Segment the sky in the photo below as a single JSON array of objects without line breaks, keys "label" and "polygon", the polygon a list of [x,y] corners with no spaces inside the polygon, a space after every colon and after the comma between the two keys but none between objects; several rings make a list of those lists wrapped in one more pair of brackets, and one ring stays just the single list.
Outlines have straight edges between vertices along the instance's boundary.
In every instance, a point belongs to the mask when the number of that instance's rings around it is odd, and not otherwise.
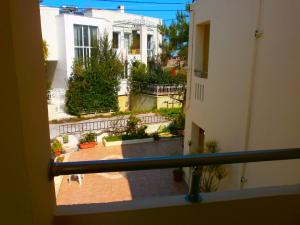
[{"label": "sky", "polygon": [[[76,6],[80,8],[95,8],[112,9],[116,9],[120,5],[125,5],[125,13],[126,9],[145,10],[185,10],[185,3],[192,1],[190,0],[164,0],[166,1],[158,0],[134,0],[137,2],[152,2],[147,4],[132,3],[128,3],[125,1],[135,1],[133,0],[120,0],[118,3],[117,0],[103,0],[105,1],[99,0],[43,0],[42,5],[51,6],[55,6],[59,7],[63,5],[72,6]],[[176,11],[127,11],[127,13],[137,14],[139,15],[150,16],[163,19],[163,23],[170,24],[173,18],[174,20],[176,16]],[[155,4],[156,2],[161,3],[182,3],[180,4],[171,4],[165,5],[159,4]]]}]

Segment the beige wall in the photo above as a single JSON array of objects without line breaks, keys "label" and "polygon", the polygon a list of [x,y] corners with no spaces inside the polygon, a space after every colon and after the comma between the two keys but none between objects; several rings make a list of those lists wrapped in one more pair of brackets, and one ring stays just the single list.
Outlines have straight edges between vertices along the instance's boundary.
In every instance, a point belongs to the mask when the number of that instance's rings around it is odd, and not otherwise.
[{"label": "beige wall", "polygon": [[49,146],[49,137],[47,119],[47,109],[44,70],[42,62],[42,43],[39,10],[39,1],[31,0],[26,1],[20,0],[12,0],[2,2],[2,6],[5,10],[1,13],[0,26],[1,31],[0,40],[0,55],[2,86],[0,90],[0,98],[2,103],[1,112],[1,144],[2,158],[0,166],[1,170],[1,183],[0,188],[1,198],[1,224],[10,225],[26,225],[39,224],[47,225],[52,223],[53,208],[55,203],[53,183],[48,180],[49,162],[50,155]]},{"label": "beige wall", "polygon": [[300,205],[299,186],[291,193],[287,192],[289,188],[283,188],[283,193],[280,189],[252,190],[248,190],[220,193],[216,193],[202,194],[203,202],[199,203],[190,203],[184,200],[184,196],[175,196],[160,198],[145,199],[107,204],[62,206],[58,208],[56,216],[56,225],[107,225],[124,224],[139,225],[168,224],[177,225],[208,224],[215,225],[219,224],[230,225],[237,225],[270,224],[274,225],[291,224],[300,224],[298,213]]},{"label": "beige wall", "polygon": [[[247,0],[243,1],[235,0],[220,1],[216,0],[200,0],[192,6],[192,23],[190,31],[189,68],[187,114],[185,152],[187,153],[191,150],[187,144],[191,138],[192,122],[205,130],[205,140],[217,140],[221,151],[238,151],[246,149],[264,149],[286,147],[300,147],[300,119],[299,115],[300,109],[299,92],[297,88],[300,81],[299,46],[300,42],[299,15],[300,2],[293,0],[286,1],[280,0]],[[295,175],[297,169],[296,162],[274,163],[270,166],[264,165],[246,168],[247,187],[295,183],[300,181],[300,175]],[[210,20],[210,41],[208,75],[208,79],[199,78],[194,76],[194,70],[198,69],[201,58],[198,53],[202,49],[197,49],[198,43],[196,26]],[[244,169],[242,165],[229,166],[229,177],[222,187],[226,189],[239,188]],[[263,31],[263,36],[257,40],[254,34],[257,29]],[[277,171],[279,176],[274,176],[272,171]],[[279,171],[280,167],[285,167],[285,171]]]},{"label": "beige wall", "polygon": [[[148,110],[164,108],[175,108],[180,107],[180,103],[174,99],[169,96],[165,95],[166,96],[160,96],[145,94],[139,94],[137,95],[131,94],[131,100],[130,104],[131,110]],[[174,98],[178,99],[178,96],[174,96]]]},{"label": "beige wall", "polygon": [[[260,27],[263,32],[263,36],[258,41],[256,65],[251,113],[251,118],[249,141],[249,149],[282,148],[294,148],[300,146],[300,40],[300,1],[294,0],[282,1],[284,0],[262,0]],[[257,186],[255,184],[266,185],[292,184],[300,182],[300,161],[297,160],[265,164],[248,164],[246,171],[246,177],[248,181],[247,187]],[[260,177],[255,175],[260,173]]]},{"label": "beige wall", "polygon": [[118,96],[119,108],[120,111],[125,112],[123,111],[128,111],[129,109],[129,96],[127,95],[123,95],[125,96]]}]

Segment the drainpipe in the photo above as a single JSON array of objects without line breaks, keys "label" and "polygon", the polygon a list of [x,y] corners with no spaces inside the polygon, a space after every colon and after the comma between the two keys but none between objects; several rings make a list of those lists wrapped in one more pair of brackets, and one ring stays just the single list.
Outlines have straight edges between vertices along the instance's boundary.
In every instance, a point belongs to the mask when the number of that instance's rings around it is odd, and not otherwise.
[{"label": "drainpipe", "polygon": [[[260,29],[261,25],[261,14],[262,4],[263,0],[257,0],[256,3],[256,19],[255,23],[256,25],[256,29],[254,34],[253,45],[252,58],[251,73],[251,77],[249,91],[248,108],[246,126],[245,143],[244,147],[245,151],[248,151],[249,149],[250,134],[252,114],[253,95],[255,87],[254,80],[255,82],[256,72],[257,57],[258,51],[258,40],[262,35],[262,33]],[[245,185],[247,182],[246,173],[247,163],[243,163],[242,166],[240,185],[240,189],[243,189]]]}]

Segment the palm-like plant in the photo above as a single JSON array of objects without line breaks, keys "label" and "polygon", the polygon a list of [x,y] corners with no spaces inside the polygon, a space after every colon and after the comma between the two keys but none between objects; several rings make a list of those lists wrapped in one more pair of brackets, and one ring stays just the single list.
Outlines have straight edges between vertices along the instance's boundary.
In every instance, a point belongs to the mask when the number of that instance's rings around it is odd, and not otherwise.
[{"label": "palm-like plant", "polygon": [[[201,192],[216,192],[218,189],[220,185],[221,180],[222,180],[227,176],[227,172],[226,168],[222,165],[211,165],[203,167],[202,176],[202,180],[200,190],[201,188]],[[217,142],[213,141],[206,142],[206,147],[204,153],[216,153],[219,151],[217,147]]]}]

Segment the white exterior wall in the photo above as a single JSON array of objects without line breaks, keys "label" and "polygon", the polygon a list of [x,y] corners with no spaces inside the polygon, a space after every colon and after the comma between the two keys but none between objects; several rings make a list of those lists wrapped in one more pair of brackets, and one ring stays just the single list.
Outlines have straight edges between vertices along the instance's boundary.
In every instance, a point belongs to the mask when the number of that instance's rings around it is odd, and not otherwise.
[{"label": "white exterior wall", "polygon": [[41,19],[41,23],[42,33],[43,39],[47,41],[49,54],[48,56],[48,60],[52,61],[53,60],[57,60],[58,58],[58,48],[57,31],[57,27],[56,18],[59,14],[59,9],[55,8],[43,7],[41,11],[40,10]]},{"label": "white exterior wall", "polygon": [[[299,92],[295,90],[300,82],[299,70],[300,44],[299,16],[300,2],[291,0],[287,1],[277,0],[248,0],[244,1],[232,0],[221,1],[215,0],[202,0],[193,4],[192,9],[190,35],[188,91],[185,153],[189,154],[190,150],[188,143],[192,139],[192,122],[205,130],[205,140],[217,140],[221,151],[238,151],[250,149],[264,149],[296,147],[300,147],[300,114]],[[272,163],[249,164],[245,169],[243,165],[230,166],[227,181],[223,183],[222,189],[231,189],[240,188],[240,180],[243,174],[248,181],[244,187],[264,186],[296,183],[300,181],[300,174],[296,175],[297,169],[299,172],[299,160],[294,162]],[[208,79],[198,78],[193,74],[201,58],[197,57],[199,51],[196,25],[210,21],[210,37]],[[203,85],[204,89],[204,101],[197,99],[196,86]],[[254,34],[257,29],[263,31],[263,36],[257,40]]]},{"label": "white exterior wall", "polygon": [[[71,75],[75,52],[74,47],[74,24],[92,26],[98,27],[99,35],[108,34],[110,39],[112,39],[112,32],[116,31],[120,33],[119,42],[119,48],[117,52],[120,58],[124,63],[127,58],[129,65],[134,60],[140,60],[145,63],[147,63],[147,35],[149,34],[153,35],[154,47],[154,54],[156,55],[160,53],[159,44],[161,43],[162,37],[157,28],[143,26],[138,28],[141,36],[141,54],[132,55],[127,52],[124,45],[124,33],[132,33],[132,30],[137,28],[128,27],[126,23],[121,26],[115,25],[116,21],[140,20],[145,22],[146,24],[158,25],[163,22],[159,19],[124,13],[105,10],[97,10],[93,9],[85,11],[84,15],[64,14],[59,14],[59,8],[54,8],[41,6],[40,8],[41,22],[43,37],[47,42],[49,51],[47,76],[52,80],[53,93],[59,95],[58,99],[52,99],[51,104],[57,105],[49,108],[49,114],[58,113],[63,113],[64,109],[64,96],[57,93],[63,93],[67,88],[67,82],[70,76]],[[125,79],[121,81],[119,92],[119,95],[128,95],[128,81]],[[58,118],[55,116],[48,115],[52,118]],[[58,117],[65,117],[65,114]]]},{"label": "white exterior wall", "polygon": [[72,71],[72,67],[74,60],[75,56],[74,45],[74,25],[83,25],[99,27],[98,28],[99,35],[103,35],[106,31],[109,35],[112,31],[112,25],[108,20],[95,18],[91,18],[77,15],[66,14],[62,14],[58,17],[62,17],[65,35],[64,40],[65,45],[66,65],[67,79],[68,79]]}]

